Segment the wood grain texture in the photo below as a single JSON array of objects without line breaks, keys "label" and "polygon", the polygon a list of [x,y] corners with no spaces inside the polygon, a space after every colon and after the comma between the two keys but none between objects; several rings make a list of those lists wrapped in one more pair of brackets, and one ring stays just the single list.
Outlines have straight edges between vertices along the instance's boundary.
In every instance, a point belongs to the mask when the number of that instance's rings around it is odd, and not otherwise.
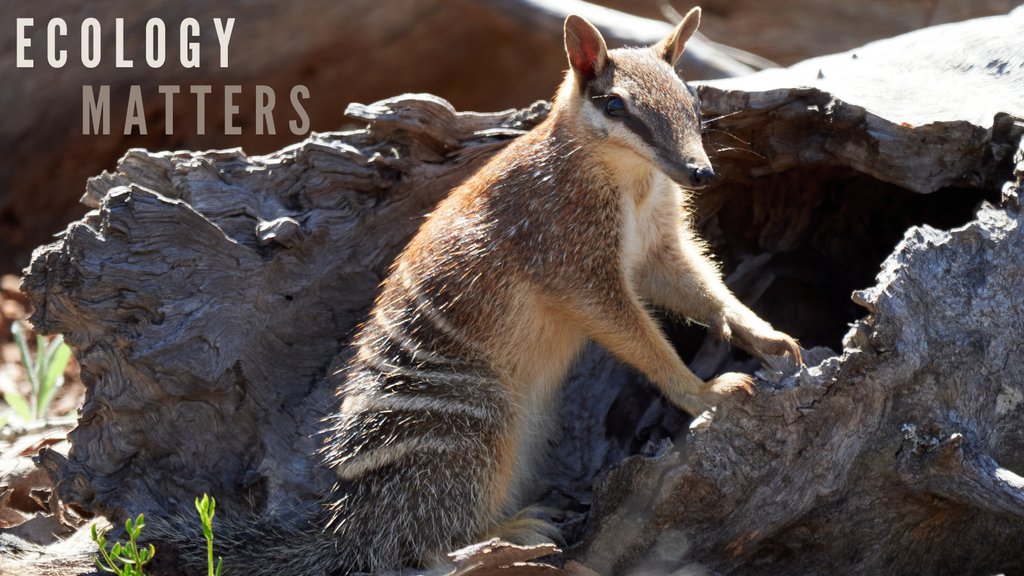
[{"label": "wood grain texture", "polygon": [[[529,127],[546,114],[547,107],[490,115],[455,113],[447,103],[430,96],[411,96],[352,109],[353,118],[373,117],[372,129],[313,137],[299,145],[266,157],[246,157],[241,151],[158,153],[130,150],[116,171],[91,180],[86,200],[97,209],[69,228],[62,242],[40,251],[24,288],[40,296],[34,322],[44,330],[65,332],[84,363],[90,386],[70,460],[59,465],[67,499],[108,515],[166,512],[191,502],[197,489],[219,495],[229,511],[247,498],[275,510],[311,500],[326,481],[311,467],[319,421],[334,399],[325,375],[366,311],[390,261],[415,229],[422,215],[497,144]],[[168,477],[189,478],[168,491]],[[447,152],[462,151],[443,163]]]}]

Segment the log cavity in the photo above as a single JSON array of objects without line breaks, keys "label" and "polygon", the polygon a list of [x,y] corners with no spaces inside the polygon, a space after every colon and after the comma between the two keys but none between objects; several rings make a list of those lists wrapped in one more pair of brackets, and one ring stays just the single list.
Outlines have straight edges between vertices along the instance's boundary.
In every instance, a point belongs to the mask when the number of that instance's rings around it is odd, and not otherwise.
[{"label": "log cavity", "polygon": [[926,224],[943,230],[969,223],[981,201],[998,202],[998,192],[963,188],[945,188],[929,194],[919,194],[847,169],[821,168],[810,170],[794,170],[759,178],[741,186],[709,191],[697,200],[699,226],[720,263],[735,294],[776,327],[799,339],[804,348],[824,346],[840,351],[842,338],[851,323],[867,315],[865,310],[852,302],[851,292],[875,285],[875,275],[911,226]]}]

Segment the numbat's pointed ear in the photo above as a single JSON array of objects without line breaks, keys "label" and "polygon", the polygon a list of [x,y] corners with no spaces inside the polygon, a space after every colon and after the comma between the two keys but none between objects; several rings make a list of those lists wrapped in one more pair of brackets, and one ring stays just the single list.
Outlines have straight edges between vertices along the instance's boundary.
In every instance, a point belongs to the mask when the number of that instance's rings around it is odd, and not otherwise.
[{"label": "numbat's pointed ear", "polygon": [[578,15],[569,15],[565,21],[564,28],[565,47],[570,64],[581,83],[585,83],[598,75],[603,69],[607,61],[607,49],[605,41],[599,31],[588,21]]},{"label": "numbat's pointed ear", "polygon": [[699,25],[701,13],[700,7],[693,7],[685,16],[671,34],[654,47],[657,54],[670,64],[674,66],[679,57],[682,55],[686,43],[696,31]]}]

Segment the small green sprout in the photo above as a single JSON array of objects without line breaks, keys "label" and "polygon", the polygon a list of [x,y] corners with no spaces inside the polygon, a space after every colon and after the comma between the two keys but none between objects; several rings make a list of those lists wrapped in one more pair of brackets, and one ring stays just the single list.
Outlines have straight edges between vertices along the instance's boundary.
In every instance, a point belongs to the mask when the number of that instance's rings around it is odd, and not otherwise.
[{"label": "small green sprout", "polygon": [[144,526],[144,515],[140,513],[134,522],[131,518],[126,520],[125,526],[129,541],[125,544],[118,542],[114,544],[108,552],[107,547],[106,533],[100,534],[94,524],[92,528],[92,539],[99,546],[100,557],[95,558],[95,564],[101,571],[120,576],[144,576],[143,566],[152,559],[156,551],[152,544],[140,549],[137,544],[137,540]]},{"label": "small green sprout", "polygon": [[22,363],[31,385],[31,391],[27,397],[10,390],[4,392],[3,398],[19,418],[25,422],[43,419],[58,389],[63,385],[64,379],[63,373],[71,357],[71,349],[64,343],[62,335],[58,335],[48,342],[44,336],[36,334],[37,357],[34,361],[26,343],[25,330],[20,322],[14,322],[11,327],[12,335],[19,348]]},{"label": "small green sprout", "polygon": [[222,558],[218,557],[216,565],[214,565],[213,538],[213,530],[212,525],[215,512],[216,503],[215,499],[204,493],[201,499],[196,497],[195,504],[196,508],[200,516],[202,524],[202,531],[207,543],[208,576],[220,576],[222,565]]}]

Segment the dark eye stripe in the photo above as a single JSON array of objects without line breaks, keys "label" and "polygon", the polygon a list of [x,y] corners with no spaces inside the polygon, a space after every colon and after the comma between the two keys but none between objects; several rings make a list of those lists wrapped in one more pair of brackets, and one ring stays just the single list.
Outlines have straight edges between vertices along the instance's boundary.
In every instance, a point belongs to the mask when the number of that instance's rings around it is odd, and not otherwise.
[{"label": "dark eye stripe", "polygon": [[[623,126],[635,134],[649,146],[656,150],[660,149],[651,129],[645,122],[635,115],[628,114],[624,117],[615,119],[621,122]],[[614,94],[602,94],[589,97],[591,104],[604,114],[606,101],[612,97],[619,97]]]},{"label": "dark eye stripe", "polygon": [[640,119],[632,115],[623,119],[624,126],[638,136],[648,145],[657,150],[659,147],[649,126]]}]

